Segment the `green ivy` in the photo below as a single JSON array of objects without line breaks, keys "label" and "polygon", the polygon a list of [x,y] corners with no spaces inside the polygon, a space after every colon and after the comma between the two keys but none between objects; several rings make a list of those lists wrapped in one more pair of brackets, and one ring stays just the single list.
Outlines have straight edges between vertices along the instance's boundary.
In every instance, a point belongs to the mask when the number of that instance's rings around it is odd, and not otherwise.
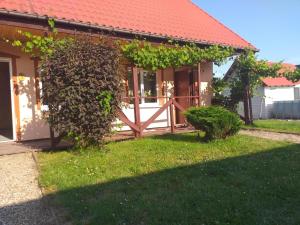
[{"label": "green ivy", "polygon": [[[50,33],[49,31],[46,35],[35,35],[30,32],[26,31],[18,30],[18,34],[22,36],[22,40],[14,40],[5,39],[6,42],[11,43],[12,46],[21,48],[23,52],[31,54],[33,56],[43,57],[47,55],[51,55],[53,53],[53,49],[55,49],[55,46],[64,46],[66,42],[72,40],[71,38],[64,38],[60,39],[57,37],[58,33],[57,29],[55,27],[55,23],[53,19],[49,19],[48,21],[48,25],[50,29]],[[26,40],[24,42],[23,39],[24,39]]]},{"label": "green ivy", "polygon": [[100,109],[104,116],[106,117],[110,114],[112,109],[111,104],[111,103],[113,99],[113,95],[111,91],[103,91],[95,98],[98,100]]},{"label": "green ivy", "polygon": [[287,78],[288,79],[294,82],[296,82],[300,81],[300,70],[298,67],[296,70],[291,72],[292,71],[287,72],[285,75]]},{"label": "green ivy", "polygon": [[164,69],[170,67],[176,68],[189,65],[194,65],[200,62],[208,61],[212,61],[219,65],[225,62],[228,58],[232,56],[234,52],[234,49],[229,47],[222,47],[215,45],[209,47],[203,48],[198,47],[196,44],[190,44],[180,45],[171,41],[169,41],[168,45],[161,44],[159,45],[155,45],[151,43],[146,41],[134,40],[129,43],[122,46],[121,47],[124,56],[135,65],[141,68],[150,69],[154,71],[158,69]]}]

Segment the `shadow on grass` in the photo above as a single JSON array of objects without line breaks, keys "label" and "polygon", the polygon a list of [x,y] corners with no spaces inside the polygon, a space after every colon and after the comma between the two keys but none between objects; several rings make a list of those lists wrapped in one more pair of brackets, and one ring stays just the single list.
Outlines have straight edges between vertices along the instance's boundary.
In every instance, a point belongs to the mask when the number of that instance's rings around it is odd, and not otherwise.
[{"label": "shadow on grass", "polygon": [[[113,225],[117,224],[172,225],[178,224],[187,225],[221,225],[295,225],[300,223],[300,145],[289,145],[283,148],[272,149],[266,152],[225,159],[170,169],[141,176],[121,179],[89,186],[80,187],[55,193],[46,197],[51,199],[54,204],[64,206],[77,224],[86,225]],[[186,138],[191,141],[194,137],[187,136]],[[7,206],[13,210],[13,206]]]}]

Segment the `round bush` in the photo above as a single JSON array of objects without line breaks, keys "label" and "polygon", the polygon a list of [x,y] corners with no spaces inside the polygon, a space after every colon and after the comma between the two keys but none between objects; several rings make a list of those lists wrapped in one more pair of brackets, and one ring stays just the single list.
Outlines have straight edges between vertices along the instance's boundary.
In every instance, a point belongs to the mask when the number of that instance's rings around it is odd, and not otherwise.
[{"label": "round bush", "polygon": [[121,89],[119,61],[119,52],[114,47],[106,45],[102,43],[95,43],[87,38],[83,38],[78,40],[69,41],[63,46],[54,49],[53,53],[43,60],[41,64],[43,103],[47,105],[49,109],[48,120],[51,126],[60,134],[65,134],[74,138],[77,143],[82,146],[93,144],[101,143],[105,134],[111,131],[112,123],[116,118],[116,109],[120,106],[122,89]]},{"label": "round bush", "polygon": [[242,122],[239,117],[235,114],[224,108],[216,106],[212,106],[208,107],[193,107],[184,112],[188,122],[195,127],[195,129],[205,131],[205,139],[208,140],[218,139],[225,138],[232,135],[236,134],[241,128]]}]

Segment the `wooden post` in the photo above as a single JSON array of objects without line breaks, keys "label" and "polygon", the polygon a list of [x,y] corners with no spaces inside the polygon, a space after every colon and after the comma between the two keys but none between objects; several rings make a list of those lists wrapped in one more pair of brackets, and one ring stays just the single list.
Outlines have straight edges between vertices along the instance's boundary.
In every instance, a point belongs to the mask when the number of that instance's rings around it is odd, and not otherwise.
[{"label": "wooden post", "polygon": [[171,133],[174,133],[175,132],[174,117],[174,111],[173,104],[173,100],[172,98],[172,102],[170,106],[170,115],[171,129]]},{"label": "wooden post", "polygon": [[197,87],[198,91],[198,105],[200,108],[201,104],[201,65],[202,64],[198,63],[198,72],[197,77],[198,89]]},{"label": "wooden post", "polygon": [[161,70],[161,75],[162,89],[162,96],[165,96],[166,92],[165,84],[164,79],[165,81],[164,74],[164,69]]},{"label": "wooden post", "polygon": [[133,77],[133,86],[134,104],[134,113],[135,123],[139,128],[139,132],[135,132],[135,137],[140,137],[142,136],[141,125],[140,114],[139,99],[139,95],[138,91],[139,87],[138,80],[138,71],[137,67],[133,67],[132,69]]},{"label": "wooden post", "polygon": [[37,109],[40,110],[41,108],[41,103],[40,86],[40,79],[38,71],[38,67],[39,59],[37,58],[32,59],[34,60],[34,73],[35,71],[34,76],[35,80],[34,80],[36,96],[36,101]]},{"label": "wooden post", "polygon": [[20,113],[20,109],[19,90],[18,78],[17,69],[17,65],[16,58],[14,57],[12,57],[12,77],[14,93],[14,105],[15,115],[16,137],[16,141],[21,141],[21,125]]}]

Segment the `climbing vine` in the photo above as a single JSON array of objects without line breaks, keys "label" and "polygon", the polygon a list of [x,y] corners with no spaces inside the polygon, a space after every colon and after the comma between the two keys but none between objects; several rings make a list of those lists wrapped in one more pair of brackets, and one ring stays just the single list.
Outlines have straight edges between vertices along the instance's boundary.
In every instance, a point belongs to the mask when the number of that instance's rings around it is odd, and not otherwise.
[{"label": "climbing vine", "polygon": [[219,65],[226,61],[234,52],[233,48],[227,47],[222,47],[215,45],[209,47],[203,48],[198,47],[196,44],[190,44],[180,45],[177,43],[173,43],[173,41],[169,41],[168,45],[161,44],[159,45],[155,45],[151,43],[146,41],[135,40],[120,47],[124,56],[130,61],[138,67],[152,70],[163,69],[170,67],[177,68],[183,66],[194,65],[200,62],[207,61],[212,61]]},{"label": "climbing vine", "polygon": [[102,91],[96,98],[98,101],[100,110],[104,117],[106,117],[110,114],[112,110],[112,106],[111,105],[114,97],[112,92],[110,91],[104,90],[106,91]]},{"label": "climbing vine", "polygon": [[284,74],[287,78],[288,79],[294,82],[296,82],[300,81],[300,68],[298,68],[294,71],[291,71],[287,72]]},{"label": "climbing vine", "polygon": [[42,58],[53,53],[54,49],[56,49],[59,47],[63,47],[68,41],[72,41],[72,39],[70,38],[58,38],[58,32],[56,28],[55,27],[55,23],[53,19],[49,19],[48,21],[49,31],[43,35],[35,35],[28,31],[18,30],[18,34],[22,37],[19,39],[11,40],[7,38],[4,38],[7,43],[11,43],[12,46],[21,48],[22,51],[29,54],[34,57],[38,57]]}]

